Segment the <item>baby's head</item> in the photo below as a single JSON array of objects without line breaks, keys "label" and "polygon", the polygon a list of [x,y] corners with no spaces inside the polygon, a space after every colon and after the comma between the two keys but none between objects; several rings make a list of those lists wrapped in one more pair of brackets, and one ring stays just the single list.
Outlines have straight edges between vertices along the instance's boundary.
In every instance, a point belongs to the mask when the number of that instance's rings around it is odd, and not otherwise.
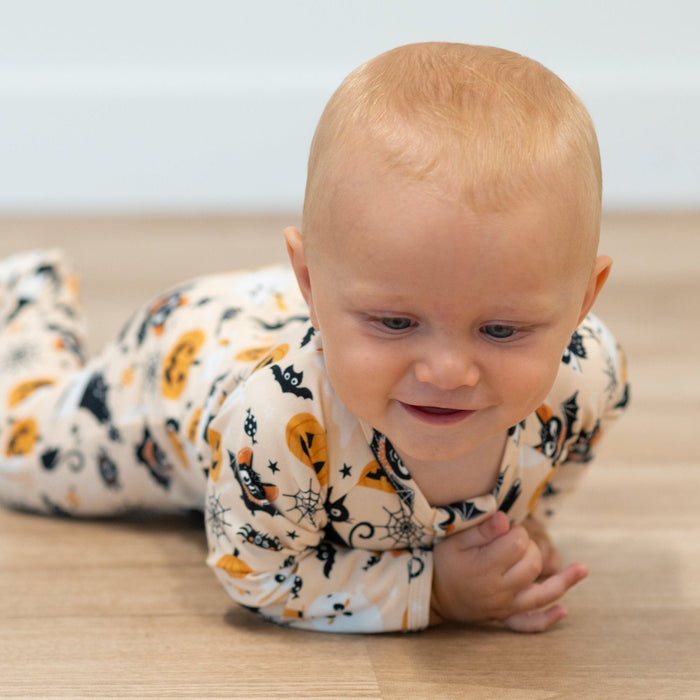
[{"label": "baby's head", "polygon": [[535,197],[549,198],[555,203],[565,202],[576,219],[570,245],[585,245],[592,256],[597,246],[601,199],[601,168],[594,125],[581,101],[557,76],[532,59],[498,48],[445,43],[427,43],[398,47],[367,62],[351,73],[333,94],[321,117],[311,146],[302,228],[308,242],[326,234],[327,217],[334,214],[333,195],[346,184],[358,160],[371,160],[378,181],[388,176],[400,176],[423,183],[425,187],[462,200],[475,212],[502,211],[516,202]]},{"label": "baby's head", "polygon": [[507,430],[535,410],[552,388],[566,344],[604,284],[611,261],[597,253],[601,195],[600,163],[595,132],[585,108],[564,83],[538,63],[501,49],[451,44],[421,44],[397,48],[366,63],[348,76],[327,104],[311,147],[302,230],[285,230],[291,259],[315,327],[320,330],[329,381],[338,396],[356,416],[389,437],[404,461],[457,459]]}]

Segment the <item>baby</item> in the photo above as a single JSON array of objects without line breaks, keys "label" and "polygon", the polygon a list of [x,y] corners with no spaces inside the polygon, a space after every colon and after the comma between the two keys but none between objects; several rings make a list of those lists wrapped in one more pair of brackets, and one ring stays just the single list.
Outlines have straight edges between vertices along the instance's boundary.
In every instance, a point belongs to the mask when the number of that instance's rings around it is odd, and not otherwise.
[{"label": "baby", "polygon": [[284,231],[293,270],[280,267],[201,278],[174,289],[137,314],[99,356],[85,363],[74,281],[57,252],[31,252],[0,262],[0,397],[0,499],[9,506],[72,516],[118,514],[133,510],[204,509],[210,563],[233,600],[278,623],[330,631],[372,632],[419,629],[448,620],[467,623],[496,620],[519,632],[546,630],[567,614],[557,600],[588,573],[581,563],[564,568],[542,525],[560,494],[572,489],[592,456],[592,446],[628,402],[624,362],[610,331],[589,312],[610,271],[611,259],[597,254],[601,196],[600,162],[594,129],[584,106],[557,77],[534,61],[501,49],[429,42],[382,53],[350,74],[330,99],[312,142],[302,227]]}]

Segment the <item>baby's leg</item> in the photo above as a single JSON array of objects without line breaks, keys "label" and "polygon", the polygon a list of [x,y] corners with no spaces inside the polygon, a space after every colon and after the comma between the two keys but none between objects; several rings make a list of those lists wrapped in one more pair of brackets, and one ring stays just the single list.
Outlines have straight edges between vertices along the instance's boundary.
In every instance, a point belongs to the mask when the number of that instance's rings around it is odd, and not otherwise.
[{"label": "baby's leg", "polygon": [[89,363],[83,355],[84,336],[77,300],[76,285],[58,253],[42,251],[18,255],[0,262],[0,502],[13,507],[49,513],[63,513],[86,516],[115,514],[138,508],[165,510],[196,506],[198,495],[186,489],[174,494],[169,475],[159,468],[159,448],[150,438],[140,386],[128,378],[135,359],[115,343]]}]

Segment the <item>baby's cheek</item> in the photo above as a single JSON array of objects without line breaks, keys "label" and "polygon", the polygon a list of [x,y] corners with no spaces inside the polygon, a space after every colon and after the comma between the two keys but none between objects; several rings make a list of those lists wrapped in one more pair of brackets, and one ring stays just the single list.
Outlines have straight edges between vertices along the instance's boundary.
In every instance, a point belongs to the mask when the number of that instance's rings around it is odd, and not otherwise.
[{"label": "baby's cheek", "polygon": [[330,382],[334,390],[343,403],[351,410],[356,413],[366,410],[367,404],[371,404],[379,396],[385,393],[386,374],[382,370],[382,366],[377,357],[358,349],[353,352],[347,351],[326,357],[326,364]]},{"label": "baby's cheek", "polygon": [[559,364],[559,361],[544,357],[541,357],[532,359],[527,370],[523,374],[519,383],[524,391],[520,392],[527,403],[526,409],[528,413],[533,411],[540,406],[550,392],[555,381]]}]

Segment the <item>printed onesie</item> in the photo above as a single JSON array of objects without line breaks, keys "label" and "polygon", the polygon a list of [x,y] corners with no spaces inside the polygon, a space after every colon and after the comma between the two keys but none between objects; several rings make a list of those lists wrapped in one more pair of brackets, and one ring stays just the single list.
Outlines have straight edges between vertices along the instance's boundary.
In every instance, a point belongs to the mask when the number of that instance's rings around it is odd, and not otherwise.
[{"label": "printed onesie", "polygon": [[57,252],[31,252],[0,261],[0,501],[13,507],[74,516],[119,514],[135,510],[203,509],[209,543],[208,561],[233,600],[276,622],[312,629],[365,632],[419,629],[428,625],[434,544],[451,533],[475,525],[500,509],[517,523],[531,513],[548,514],[558,495],[574,487],[603,431],[628,403],[624,361],[612,335],[593,314],[573,333],[553,388],[543,406],[510,430],[494,490],[470,501],[435,508],[428,503],[385,436],[352,415],[335,396],[324,370],[322,337],[309,325],[307,310],[290,269],[283,267],[205,277],[177,286],[133,316],[116,339],[94,359],[86,361],[75,282]]}]

